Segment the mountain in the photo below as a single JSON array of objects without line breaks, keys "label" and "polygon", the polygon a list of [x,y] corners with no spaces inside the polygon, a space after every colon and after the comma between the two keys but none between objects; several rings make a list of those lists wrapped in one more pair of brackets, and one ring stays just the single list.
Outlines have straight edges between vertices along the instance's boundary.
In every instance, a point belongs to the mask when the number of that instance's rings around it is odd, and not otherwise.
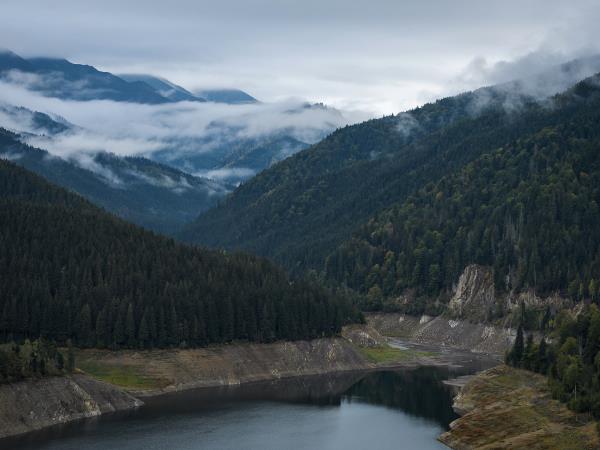
[{"label": "mountain", "polygon": [[69,123],[64,119],[58,116],[52,117],[47,114],[0,102],[0,126],[21,131],[27,133],[31,133],[41,135],[56,135],[67,131],[73,128],[73,125]]},{"label": "mountain", "polygon": [[151,156],[156,160],[164,163],[198,175],[216,179],[225,183],[236,185],[249,179],[271,165],[309,146],[310,145],[297,139],[284,132],[279,134],[267,135],[263,137],[251,138],[236,138],[237,133],[233,130],[229,132],[224,128],[213,138],[209,137],[192,143],[182,142],[182,148],[207,148],[207,151],[176,152],[169,148],[156,152]]},{"label": "mountain", "polygon": [[142,82],[148,85],[160,95],[174,102],[185,101],[191,101],[204,102],[207,100],[200,96],[196,96],[182,87],[175,84],[165,79],[149,75],[139,74],[126,74],[124,75],[119,75],[119,77],[129,82]]},{"label": "mountain", "polygon": [[[322,139],[344,122],[342,114],[337,110],[322,104],[294,103],[281,108],[265,110],[253,109],[233,120],[227,118],[214,120],[208,125],[204,136],[188,138],[175,138],[165,149],[152,153],[152,158],[190,173],[217,179],[233,184],[242,183],[274,164],[310,146],[309,142],[316,142]],[[280,122],[285,125],[269,130],[272,122]],[[267,126],[267,130],[259,133],[254,132],[254,128],[261,128]]]},{"label": "mountain", "polygon": [[261,342],[279,339],[302,339],[338,333],[342,324],[359,318],[346,301],[311,283],[301,280],[291,281],[284,272],[262,259],[240,254],[230,255],[182,245],[127,223],[99,209],[80,197],[45,181],[40,177],[7,161],[0,161],[0,282],[3,294],[0,298],[0,335],[4,341],[42,337],[63,343],[70,338],[76,346],[110,348],[190,347],[242,339]]},{"label": "mountain", "polygon": [[12,52],[0,49],[0,72],[12,70],[18,70],[24,72],[32,71],[34,69],[29,62]]},{"label": "mountain", "polygon": [[327,258],[326,277],[368,295],[367,308],[386,303],[386,299],[398,298],[411,289],[418,298],[409,305],[413,313],[434,307],[426,301],[450,292],[466,265],[475,264],[493,267],[496,289],[519,292],[531,289],[543,296],[558,292],[575,299],[597,298],[596,287],[600,265],[600,230],[597,225],[600,220],[600,127],[600,74],[582,82],[553,100],[555,108],[552,112],[533,107],[518,120],[526,120],[534,115],[546,115],[543,123],[500,146],[485,152],[462,168],[424,186],[404,200],[379,213]]},{"label": "mountain", "polygon": [[76,192],[97,204],[125,219],[147,228],[165,233],[172,233],[193,219],[197,214],[213,205],[231,189],[228,185],[207,179],[196,177],[164,165],[139,157],[121,157],[106,153],[74,156],[70,159],[64,159],[54,156],[43,150],[28,146],[20,141],[19,135],[0,128],[0,157],[8,159],[42,176],[52,182]]},{"label": "mountain", "polygon": [[[554,100],[543,100],[523,90],[512,90],[506,85],[485,88],[440,100],[408,112],[339,129],[317,144],[275,165],[242,185],[214,209],[207,211],[181,234],[182,239],[215,247],[230,249],[242,249],[272,258],[294,272],[300,273],[309,270],[324,271],[327,258],[357,230],[380,212],[406,200],[411,194],[449,174],[456,172],[483,155],[508,145],[520,138],[561,123],[565,119]],[[337,264],[353,265],[355,261],[351,259]]]},{"label": "mountain", "polygon": [[269,137],[263,140],[257,141],[255,145],[247,145],[234,147],[232,152],[225,157],[223,161],[223,166],[225,169],[240,168],[251,168],[256,173],[308,147],[310,145],[289,135],[285,135],[279,136],[275,136]]},{"label": "mountain", "polygon": [[[134,108],[130,110],[144,116],[143,121],[132,133],[136,139],[151,140],[158,149],[146,155],[151,159],[201,177],[217,178],[225,184],[238,185],[276,162],[317,142],[346,121],[338,110],[319,104],[288,102],[277,104],[263,104],[243,91],[235,89],[211,89],[195,94],[163,78],[145,74],[127,74],[118,76],[98,70],[91,66],[75,64],[64,59],[42,58],[25,59],[11,52],[0,52],[0,81],[17,85],[46,96],[76,101],[106,100],[154,105],[168,104],[167,109],[156,108],[148,109]],[[77,109],[74,105],[70,123],[45,109],[32,118],[10,105],[4,107],[0,102],[0,127],[26,133],[50,135],[70,130],[73,135],[82,132],[77,138],[86,141],[90,134],[110,134],[111,130],[86,129],[77,125]],[[127,131],[122,131],[106,140],[128,139]],[[148,136],[140,129],[156,132],[157,136]],[[178,102],[192,102],[197,105],[184,104],[176,106],[169,105]],[[217,107],[212,103],[224,103],[231,107]],[[110,147],[102,151],[111,152]]]},{"label": "mountain", "polygon": [[144,74],[126,74],[117,76],[108,72],[102,72],[92,66],[73,63],[65,59],[55,58],[33,58],[25,59],[12,52],[0,50],[0,80],[23,85],[29,89],[50,97],[55,97],[67,100],[87,101],[92,100],[107,100],[148,104],[158,104],[183,101],[209,102],[232,104],[249,104],[258,102],[255,98],[238,89],[208,89],[195,94],[163,78]]},{"label": "mountain", "polygon": [[108,72],[101,72],[91,66],[71,63],[65,59],[43,58],[24,59],[11,52],[0,52],[0,79],[10,82],[23,85],[29,89],[50,97],[55,97],[67,100],[87,101],[92,100],[111,100],[116,101],[155,104],[166,103],[171,101],[157,93],[144,82],[128,82]]},{"label": "mountain", "polygon": [[[267,111],[251,111],[235,120],[222,119],[212,121],[208,126],[204,136],[190,139],[180,138],[174,140],[164,149],[153,153],[152,158],[190,173],[217,179],[233,184],[238,184],[246,181],[270,166],[310,146],[309,142],[316,142],[322,139],[344,122],[342,114],[337,110],[322,104],[298,103],[281,108]],[[271,126],[260,121],[279,121],[287,125],[259,134],[253,133],[253,127]],[[296,121],[305,125],[294,125]],[[307,122],[315,121],[315,126]]]},{"label": "mountain", "polygon": [[197,92],[198,95],[208,101],[217,103],[236,104],[247,104],[258,103],[258,100],[241,90],[235,89],[205,89]]},{"label": "mountain", "polygon": [[130,82],[142,82],[148,85],[162,96],[174,102],[181,101],[190,101],[222,103],[234,105],[258,103],[258,100],[241,90],[237,89],[212,89],[200,90],[195,94],[165,79],[145,74],[123,74],[118,77]]}]

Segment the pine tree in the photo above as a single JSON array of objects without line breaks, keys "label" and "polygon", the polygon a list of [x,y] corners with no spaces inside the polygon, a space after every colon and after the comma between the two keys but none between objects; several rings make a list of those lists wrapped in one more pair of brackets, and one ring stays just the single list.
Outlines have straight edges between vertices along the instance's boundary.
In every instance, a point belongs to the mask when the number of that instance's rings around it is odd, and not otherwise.
[{"label": "pine tree", "polygon": [[71,373],[75,372],[75,355],[73,346],[71,340],[68,340],[68,344],[67,365],[67,371]]},{"label": "pine tree", "polygon": [[547,345],[545,340],[546,339],[542,338],[539,345],[538,350],[537,358],[536,371],[542,374],[546,374],[548,369],[547,349]]},{"label": "pine tree", "polygon": [[92,334],[93,333],[92,322],[91,310],[89,304],[86,303],[81,310],[78,321],[78,333],[77,337],[82,346],[86,347],[90,347],[94,344]]},{"label": "pine tree", "polygon": [[141,320],[140,323],[138,337],[139,346],[143,348],[149,347],[150,331],[147,322],[146,317],[148,316],[144,315]]},{"label": "pine tree", "polygon": [[134,316],[133,307],[131,303],[129,303],[127,311],[125,329],[126,336],[127,342],[128,347],[132,348],[136,347],[136,330]]},{"label": "pine tree", "polygon": [[507,358],[507,362],[512,365],[516,367],[521,367],[523,358],[524,348],[524,342],[523,329],[522,325],[519,325],[516,336],[514,344]]},{"label": "pine tree", "polygon": [[96,324],[96,346],[100,348],[104,348],[109,345],[110,336],[107,332],[108,324],[107,317],[107,312],[104,307],[97,315]]}]

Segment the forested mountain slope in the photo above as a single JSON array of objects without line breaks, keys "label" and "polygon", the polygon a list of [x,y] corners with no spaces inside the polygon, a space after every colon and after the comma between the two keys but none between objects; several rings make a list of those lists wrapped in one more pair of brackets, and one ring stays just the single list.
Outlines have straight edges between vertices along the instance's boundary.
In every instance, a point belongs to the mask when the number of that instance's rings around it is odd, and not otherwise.
[{"label": "forested mountain slope", "polygon": [[[544,127],[523,135],[479,157],[458,171],[426,185],[404,201],[379,214],[328,258],[326,270],[328,277],[369,295],[370,306],[375,307],[385,298],[399,296],[408,289],[414,289],[418,295],[434,298],[441,292],[449,291],[466,265],[475,263],[494,267],[495,288],[507,291],[533,288],[541,295],[560,290],[574,298],[597,298],[600,272],[600,210],[600,77],[596,76],[581,83],[555,99],[555,107]],[[426,305],[413,303],[416,312]]]},{"label": "forested mountain slope", "polygon": [[107,100],[153,104],[165,103],[171,101],[156,92],[152,87],[142,82],[128,82],[110,73],[100,71],[90,65],[75,64],[65,59],[47,58],[35,58],[25,59],[9,51],[0,50],[0,79],[25,85],[29,88],[46,96],[78,101],[99,100]]},{"label": "forested mountain slope", "polygon": [[291,281],[283,272],[265,260],[240,254],[230,255],[181,245],[125,222],[100,210],[80,197],[48,183],[39,177],[9,162],[0,159],[0,339],[7,340],[42,336],[61,342],[71,339],[79,346],[118,347],[140,347],[195,346],[238,339],[257,341],[309,338],[337,333],[344,322],[358,318],[348,303],[303,280]]},{"label": "forested mountain slope", "polygon": [[[205,213],[182,234],[184,239],[218,247],[244,249],[271,257],[293,271],[322,270],[327,256],[359,227],[378,212],[404,200],[418,189],[460,169],[481,156],[508,144],[521,137],[561,123],[567,114],[575,114],[583,107],[593,111],[593,107],[583,106],[566,96],[562,104],[551,101],[540,102],[518,93],[487,88],[484,104],[480,91],[442,100],[411,112],[367,122],[338,130],[318,144],[280,163],[241,186],[217,207]],[[475,114],[471,111],[475,104],[479,106]],[[415,131],[406,131],[409,124]],[[506,108],[508,97],[511,107]]]},{"label": "forested mountain slope", "polygon": [[196,177],[165,165],[140,157],[121,157],[106,153],[86,156],[83,161],[63,159],[52,155],[45,151],[24,144],[19,140],[19,136],[0,127],[0,157],[7,158],[55,183],[78,193],[98,205],[125,219],[150,229],[164,233],[173,233],[192,220],[201,212],[212,206],[232,188],[228,185],[204,178]]}]

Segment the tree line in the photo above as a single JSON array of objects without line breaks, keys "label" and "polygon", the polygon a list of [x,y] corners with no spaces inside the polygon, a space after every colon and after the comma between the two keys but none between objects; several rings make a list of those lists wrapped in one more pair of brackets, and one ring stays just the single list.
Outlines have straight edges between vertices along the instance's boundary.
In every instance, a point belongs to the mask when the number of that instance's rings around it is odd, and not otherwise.
[{"label": "tree line", "polygon": [[75,195],[49,184],[40,178],[8,162],[0,161],[0,339],[6,342],[42,337],[62,344],[70,340],[79,347],[122,348],[189,347],[240,340],[266,342],[282,339],[307,339],[337,334],[343,324],[362,318],[349,302],[312,282],[302,279],[291,279],[281,270],[266,260],[243,254],[230,254],[182,245],[129,224],[108,214]]},{"label": "tree line", "polygon": [[13,382],[22,380],[28,378],[36,378],[55,375],[60,375],[73,372],[75,369],[75,359],[73,349],[69,342],[66,359],[54,342],[41,338],[32,342],[27,340],[21,345],[17,343],[11,343],[0,346],[0,383]]},{"label": "tree line", "polygon": [[538,343],[534,342],[533,334],[524,339],[523,327],[519,326],[514,344],[506,356],[506,362],[512,366],[540,373],[549,377],[549,384],[553,397],[565,403],[574,411],[591,413],[595,418],[600,418],[600,309],[593,303],[575,317],[570,312],[564,311],[558,314],[554,321],[553,330],[551,334],[552,342],[547,342],[543,337]]},{"label": "tree line", "polygon": [[542,295],[558,291],[577,300],[599,298],[600,266],[600,188],[600,158],[597,150],[600,145],[600,110],[596,108],[583,115],[564,114],[558,124],[522,137],[474,160],[459,171],[428,184],[402,202],[384,211],[372,219],[327,258],[326,275],[336,283],[346,285],[365,295],[364,309],[379,309],[393,303],[389,301],[410,290],[416,295],[416,301],[407,306],[418,314],[449,292],[466,266],[475,263],[493,267],[496,288],[502,291],[533,289]]}]

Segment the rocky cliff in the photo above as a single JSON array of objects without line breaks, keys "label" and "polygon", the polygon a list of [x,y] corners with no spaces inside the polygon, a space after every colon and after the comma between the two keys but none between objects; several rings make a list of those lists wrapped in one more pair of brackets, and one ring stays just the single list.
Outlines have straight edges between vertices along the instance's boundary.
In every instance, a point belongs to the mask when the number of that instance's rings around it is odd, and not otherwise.
[{"label": "rocky cliff", "polygon": [[447,311],[439,316],[431,316],[423,315],[418,317],[397,313],[372,313],[367,315],[367,321],[369,325],[383,335],[398,337],[423,343],[461,348],[481,352],[502,354],[511,346],[516,334],[516,326],[521,322],[524,309],[531,329],[539,327],[548,311],[552,314],[562,309],[573,309],[573,302],[562,297],[558,293],[542,298],[532,290],[497,293],[492,268],[478,265],[468,265],[461,275],[449,301]]},{"label": "rocky cliff", "polygon": [[0,385],[0,438],[24,433],[50,426],[64,423],[79,419],[92,417],[105,413],[135,408],[141,406],[142,402],[131,395],[111,385],[97,381],[85,375],[71,375],[73,376],[54,377],[37,380],[32,380]]},{"label": "rocky cliff", "polygon": [[494,323],[508,325],[515,322],[513,315],[521,316],[521,308],[542,313],[548,308],[553,312],[566,308],[570,308],[574,306],[572,301],[562,297],[557,293],[544,297],[538,296],[534,290],[514,291],[505,292],[499,295],[495,286],[492,268],[478,265],[469,265],[464,270],[459,279],[456,287],[448,304],[447,316],[454,319],[467,320],[476,323]]},{"label": "rocky cliff", "polygon": [[455,319],[444,316],[438,316],[434,317],[425,315],[418,317],[394,313],[373,313],[367,315],[367,323],[383,335],[414,341],[420,343],[459,348],[484,353],[502,354],[511,346],[517,332],[512,328],[506,328],[501,326],[482,323],[474,323],[467,320]]},{"label": "rocky cliff", "polygon": [[495,295],[495,291],[493,273],[491,268],[477,265],[471,265],[466,267],[459,279],[457,287],[448,305],[448,313],[450,317],[470,320],[476,322],[484,322],[490,319],[503,305],[497,303]]}]

